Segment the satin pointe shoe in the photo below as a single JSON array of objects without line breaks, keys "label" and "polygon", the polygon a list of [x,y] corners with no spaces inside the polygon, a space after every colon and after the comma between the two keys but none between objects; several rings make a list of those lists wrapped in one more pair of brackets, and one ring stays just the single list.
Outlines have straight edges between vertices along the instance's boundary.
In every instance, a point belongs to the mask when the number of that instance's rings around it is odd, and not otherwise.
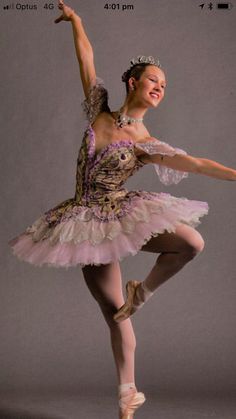
[{"label": "satin pointe shoe", "polygon": [[119,406],[122,412],[122,419],[133,419],[133,416],[136,410],[144,403],[146,399],[144,394],[141,392],[136,392],[129,395],[121,396],[119,400]]},{"label": "satin pointe shoe", "polygon": [[141,282],[133,280],[131,280],[127,282],[126,286],[126,290],[127,298],[125,303],[117,312],[113,317],[113,318],[117,323],[127,319],[129,317],[137,311],[137,309],[141,308],[144,304],[144,302],[141,302],[137,304],[134,303],[134,300],[137,288]]}]

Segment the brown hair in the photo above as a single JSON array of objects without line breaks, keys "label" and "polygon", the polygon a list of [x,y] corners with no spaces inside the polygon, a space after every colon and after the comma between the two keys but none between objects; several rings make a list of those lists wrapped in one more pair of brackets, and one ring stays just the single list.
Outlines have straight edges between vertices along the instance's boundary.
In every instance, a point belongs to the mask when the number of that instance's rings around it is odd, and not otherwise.
[{"label": "brown hair", "polygon": [[151,65],[153,64],[146,63],[143,63],[135,65],[125,72],[123,76],[122,77],[122,81],[125,82],[126,88],[126,92],[128,95],[129,91],[129,84],[128,82],[131,77],[133,77],[137,80],[139,80],[144,71],[145,71],[146,67]]}]

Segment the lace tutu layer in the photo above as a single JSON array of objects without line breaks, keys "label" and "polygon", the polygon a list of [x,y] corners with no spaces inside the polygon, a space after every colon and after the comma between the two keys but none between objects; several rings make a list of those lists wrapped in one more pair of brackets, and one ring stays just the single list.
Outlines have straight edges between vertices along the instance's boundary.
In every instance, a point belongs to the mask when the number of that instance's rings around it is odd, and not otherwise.
[{"label": "lace tutu layer", "polygon": [[79,213],[70,215],[53,227],[46,221],[46,215],[42,216],[23,233],[9,242],[14,254],[20,259],[38,266],[44,265],[58,267],[67,267],[79,265],[99,265],[121,260],[130,255],[135,255],[150,238],[164,232],[174,232],[177,226],[182,223],[195,227],[200,223],[199,218],[208,213],[208,206],[206,202],[190,200],[186,198],[178,198],[166,193],[139,192],[138,196],[132,198],[132,208],[123,216],[114,220],[100,220],[93,216],[91,208],[82,206]]}]

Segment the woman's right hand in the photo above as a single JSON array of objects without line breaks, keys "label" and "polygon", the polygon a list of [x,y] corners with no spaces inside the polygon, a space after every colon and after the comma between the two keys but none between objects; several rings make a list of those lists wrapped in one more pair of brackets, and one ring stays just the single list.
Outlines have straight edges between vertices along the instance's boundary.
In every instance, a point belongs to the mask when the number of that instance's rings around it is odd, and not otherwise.
[{"label": "woman's right hand", "polygon": [[63,3],[63,0],[59,0],[58,8],[61,10],[62,10],[62,15],[57,18],[57,19],[53,22],[58,23],[64,20],[65,21],[71,21],[72,17],[75,15],[75,11],[71,8]]}]

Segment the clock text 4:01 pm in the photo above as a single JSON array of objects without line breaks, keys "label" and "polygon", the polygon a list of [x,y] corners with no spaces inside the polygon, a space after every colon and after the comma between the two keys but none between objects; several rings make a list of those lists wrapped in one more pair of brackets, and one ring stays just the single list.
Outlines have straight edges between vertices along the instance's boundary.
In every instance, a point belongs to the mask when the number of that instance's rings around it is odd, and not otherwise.
[{"label": "clock text 4:01 pm", "polygon": [[104,5],[104,9],[108,10],[119,11],[130,11],[134,10],[134,5],[132,4],[128,4],[112,3],[107,3]]}]

